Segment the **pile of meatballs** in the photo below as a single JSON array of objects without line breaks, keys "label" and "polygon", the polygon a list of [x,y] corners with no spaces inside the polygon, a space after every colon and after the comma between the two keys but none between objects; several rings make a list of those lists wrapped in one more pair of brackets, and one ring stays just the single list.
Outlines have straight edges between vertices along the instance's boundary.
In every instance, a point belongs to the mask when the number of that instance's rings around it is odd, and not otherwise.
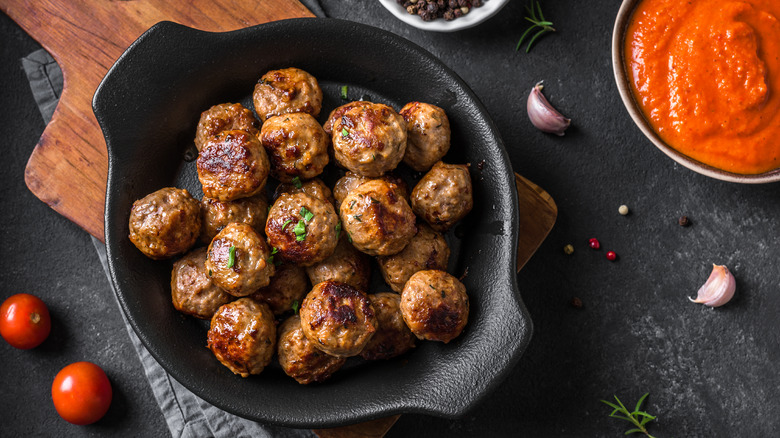
[{"label": "pile of meatballs", "polygon": [[[256,84],[253,95],[254,112],[240,104],[217,104],[201,114],[194,143],[198,150],[197,171],[204,196],[199,202],[186,190],[167,186],[134,202],[129,217],[129,239],[144,255],[157,260],[182,256],[173,263],[171,282],[172,303],[179,312],[210,321],[206,344],[217,359],[234,373],[245,377],[262,372],[276,354],[283,371],[301,384],[325,381],[353,355],[369,360],[391,359],[413,348],[417,339],[448,342],[460,335],[468,321],[469,301],[464,284],[446,272],[450,250],[442,234],[472,210],[472,187],[468,166],[441,162],[450,147],[450,125],[444,110],[431,104],[411,101],[398,112],[388,105],[357,100],[334,109],[322,126],[316,119],[322,107],[322,91],[315,77],[300,69],[288,68],[266,72]],[[402,179],[390,173],[402,162],[423,175],[411,191]],[[368,293],[373,256],[391,292]],[[330,161],[335,161],[342,176],[331,189],[319,177]],[[269,203],[269,176],[279,182]]]}]

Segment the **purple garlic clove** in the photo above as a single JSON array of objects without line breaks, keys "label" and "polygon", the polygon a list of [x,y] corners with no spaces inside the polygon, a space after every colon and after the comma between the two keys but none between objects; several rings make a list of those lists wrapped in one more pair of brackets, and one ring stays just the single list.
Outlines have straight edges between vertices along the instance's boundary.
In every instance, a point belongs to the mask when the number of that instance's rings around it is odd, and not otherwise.
[{"label": "purple garlic clove", "polygon": [[571,120],[565,117],[554,108],[552,106],[543,95],[541,91],[543,87],[539,81],[532,89],[527,100],[527,112],[532,124],[541,131],[558,135],[563,136],[565,130],[569,127]]},{"label": "purple garlic clove", "polygon": [[692,302],[699,303],[712,307],[718,307],[723,305],[730,301],[734,295],[736,287],[735,279],[726,266],[713,265],[713,270],[706,282],[698,291],[696,299],[689,298]]}]

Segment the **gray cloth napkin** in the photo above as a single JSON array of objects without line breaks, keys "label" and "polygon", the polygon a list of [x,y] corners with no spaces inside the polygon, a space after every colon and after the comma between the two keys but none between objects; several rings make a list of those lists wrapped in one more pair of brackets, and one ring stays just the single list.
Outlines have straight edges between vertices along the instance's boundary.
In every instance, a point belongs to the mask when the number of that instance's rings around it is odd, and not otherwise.
[{"label": "gray cloth napkin", "polygon": [[[164,416],[173,438],[218,437],[232,438],[237,437],[315,437],[311,431],[276,427],[255,422],[238,417],[217,408],[195,395],[170,376],[157,362],[143,345],[127,321],[124,312],[120,309],[131,341],[139,357],[156,400]],[[35,99],[45,123],[50,122],[63,88],[63,80],[62,71],[49,53],[42,49],[32,53],[21,60]],[[108,276],[108,269],[105,245],[95,238],[91,237],[106,275]],[[317,0],[299,0],[317,16],[324,17],[325,15]],[[112,294],[116,299],[116,295],[112,289]]]}]

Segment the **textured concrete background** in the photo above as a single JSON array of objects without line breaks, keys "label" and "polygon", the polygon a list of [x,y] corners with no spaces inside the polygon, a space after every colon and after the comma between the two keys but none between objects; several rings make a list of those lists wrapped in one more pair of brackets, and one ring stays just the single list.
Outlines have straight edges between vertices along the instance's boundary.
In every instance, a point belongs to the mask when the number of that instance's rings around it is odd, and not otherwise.
[{"label": "textured concrete background", "polygon": [[[455,421],[404,414],[388,436],[444,436],[617,437],[630,427],[607,417],[610,409],[598,402],[615,394],[631,406],[644,392],[650,392],[645,409],[660,418],[649,425],[655,437],[773,436],[780,427],[778,392],[780,381],[775,364],[780,360],[778,237],[780,210],[778,185],[751,186],[726,183],[706,178],[675,164],[645,139],[624,110],[613,81],[610,54],[611,30],[620,2],[560,0],[542,6],[559,31],[540,40],[529,54],[514,51],[515,43],[526,27],[522,0],[512,1],[501,13],[480,27],[451,34],[425,33],[399,22],[375,2],[323,0],[326,14],[388,29],[428,49],[458,73],[482,100],[501,132],[516,171],[542,186],[556,199],[560,213],[554,231],[519,276],[521,295],[532,315],[536,331],[527,352],[502,386],[462,419]],[[158,436],[167,430],[152,397],[91,244],[84,233],[34,198],[24,186],[22,169],[43,127],[17,59],[39,47],[4,15],[0,17],[1,129],[6,160],[0,168],[2,183],[0,278],[3,297],[20,291],[36,293],[47,301],[54,317],[52,337],[36,350],[22,352],[0,343],[0,422],[3,435],[94,435]],[[102,364],[114,384],[115,401],[107,417],[89,428],[72,426],[57,418],[49,397],[50,384],[58,369],[70,362],[86,359]],[[525,100],[530,87],[544,79],[546,97],[574,122],[564,138],[542,134],[532,127],[525,114]],[[712,309],[687,302],[709,275],[712,263],[726,264],[737,277],[737,297],[725,307]],[[595,252],[587,247],[589,237],[599,237],[603,249]],[[685,229],[677,225],[677,218],[685,213],[694,223]],[[620,259],[612,264],[603,256],[608,249],[618,252]],[[630,216],[620,216],[616,209],[623,203],[632,208]],[[571,242],[577,251],[567,257],[561,248]],[[580,310],[569,305],[574,296],[585,304]]]}]

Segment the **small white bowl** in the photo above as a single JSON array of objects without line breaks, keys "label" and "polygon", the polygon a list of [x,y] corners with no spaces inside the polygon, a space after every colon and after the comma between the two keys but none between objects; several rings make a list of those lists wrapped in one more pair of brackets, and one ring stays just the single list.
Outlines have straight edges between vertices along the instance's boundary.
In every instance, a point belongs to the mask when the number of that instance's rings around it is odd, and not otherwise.
[{"label": "small white bowl", "polygon": [[410,14],[395,0],[379,0],[380,3],[397,18],[410,25],[417,28],[430,31],[443,32],[451,32],[472,27],[479,24],[493,16],[501,10],[510,0],[483,0],[483,5],[479,7],[473,8],[466,14],[449,22],[441,18],[430,21],[424,21],[417,15]]}]

